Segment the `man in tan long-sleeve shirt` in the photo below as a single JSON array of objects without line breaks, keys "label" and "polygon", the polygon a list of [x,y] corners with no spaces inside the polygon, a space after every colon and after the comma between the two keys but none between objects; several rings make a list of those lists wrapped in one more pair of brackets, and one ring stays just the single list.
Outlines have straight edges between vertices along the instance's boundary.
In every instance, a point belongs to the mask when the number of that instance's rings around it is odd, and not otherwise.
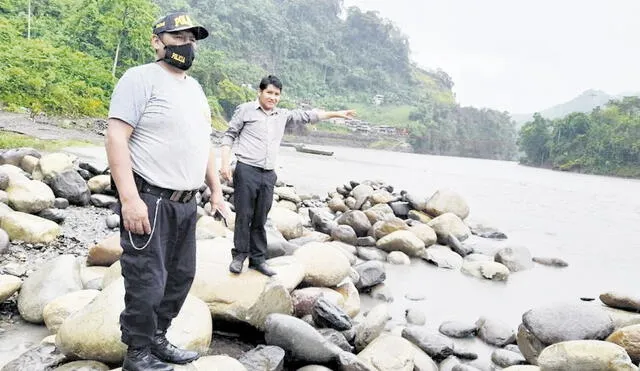
[{"label": "man in tan long-sleeve shirt", "polygon": [[[234,205],[236,213],[233,256],[229,269],[234,273],[241,273],[245,259],[249,256],[249,267],[269,276],[276,274],[265,262],[267,247],[265,224],[273,199],[274,188],[277,177],[274,171],[279,147],[287,123],[308,124],[331,118],[352,118],[356,112],[351,110],[328,112],[323,112],[281,109],[276,107],[280,99],[282,84],[278,78],[270,75],[260,82],[258,100],[239,105],[230,122],[222,141],[222,158],[221,173],[226,180],[234,180]],[[238,161],[233,176],[230,167],[231,146],[237,141],[236,157]]]}]

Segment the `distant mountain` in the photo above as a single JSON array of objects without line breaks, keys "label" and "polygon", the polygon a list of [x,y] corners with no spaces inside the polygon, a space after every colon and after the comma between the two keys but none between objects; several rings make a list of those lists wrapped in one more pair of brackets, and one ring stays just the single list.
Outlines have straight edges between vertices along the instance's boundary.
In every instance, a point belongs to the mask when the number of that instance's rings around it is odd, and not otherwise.
[{"label": "distant mountain", "polygon": [[[538,112],[547,119],[554,119],[563,117],[570,113],[577,112],[583,112],[587,113],[592,111],[595,107],[604,105],[613,99],[618,99],[624,96],[640,96],[640,92],[629,92],[616,95],[611,95],[603,91],[599,90],[590,89],[569,101],[543,110]],[[533,116],[533,112],[529,114],[512,114],[512,117],[519,127],[526,122],[532,120]]]}]

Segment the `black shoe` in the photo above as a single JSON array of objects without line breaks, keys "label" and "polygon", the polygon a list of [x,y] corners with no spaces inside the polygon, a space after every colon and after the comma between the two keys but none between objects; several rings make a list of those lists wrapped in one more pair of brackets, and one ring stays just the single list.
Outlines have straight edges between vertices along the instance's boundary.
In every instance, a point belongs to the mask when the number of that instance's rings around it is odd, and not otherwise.
[{"label": "black shoe", "polygon": [[151,345],[151,353],[158,358],[163,361],[175,364],[185,364],[193,361],[199,358],[199,354],[194,351],[183,350],[176,347],[167,340],[163,332],[156,332]]},{"label": "black shoe", "polygon": [[149,370],[162,371],[172,371],[174,370],[173,366],[167,364],[159,360],[151,354],[149,348],[144,348],[142,349],[130,349],[128,350],[122,366],[122,371],[145,371]]},{"label": "black shoe", "polygon": [[276,274],[276,272],[269,267],[266,262],[261,262],[263,263],[255,264],[250,264],[249,267],[267,276],[272,276]]},{"label": "black shoe", "polygon": [[230,264],[229,267],[230,272],[237,274],[241,273],[242,271],[244,262],[244,258],[239,257],[235,257]]}]

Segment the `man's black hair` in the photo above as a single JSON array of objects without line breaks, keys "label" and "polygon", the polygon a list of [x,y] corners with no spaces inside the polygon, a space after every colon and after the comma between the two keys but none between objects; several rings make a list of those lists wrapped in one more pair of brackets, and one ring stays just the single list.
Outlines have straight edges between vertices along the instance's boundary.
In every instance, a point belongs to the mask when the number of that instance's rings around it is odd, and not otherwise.
[{"label": "man's black hair", "polygon": [[282,90],[282,83],[279,78],[273,75],[269,75],[269,76],[263,78],[261,81],[259,86],[260,90],[264,90],[269,86],[267,85],[272,85],[280,90]]}]

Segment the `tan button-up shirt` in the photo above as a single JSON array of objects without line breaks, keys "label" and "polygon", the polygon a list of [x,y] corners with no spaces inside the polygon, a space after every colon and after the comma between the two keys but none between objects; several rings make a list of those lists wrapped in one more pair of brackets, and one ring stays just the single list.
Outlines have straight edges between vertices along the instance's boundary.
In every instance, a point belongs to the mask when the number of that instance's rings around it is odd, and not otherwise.
[{"label": "tan button-up shirt", "polygon": [[241,104],[237,107],[222,140],[222,146],[232,146],[236,143],[235,153],[239,161],[249,165],[269,170],[275,169],[278,151],[287,123],[300,124],[316,123],[320,119],[315,111],[291,110],[276,108],[268,113],[263,110],[258,101]]}]

